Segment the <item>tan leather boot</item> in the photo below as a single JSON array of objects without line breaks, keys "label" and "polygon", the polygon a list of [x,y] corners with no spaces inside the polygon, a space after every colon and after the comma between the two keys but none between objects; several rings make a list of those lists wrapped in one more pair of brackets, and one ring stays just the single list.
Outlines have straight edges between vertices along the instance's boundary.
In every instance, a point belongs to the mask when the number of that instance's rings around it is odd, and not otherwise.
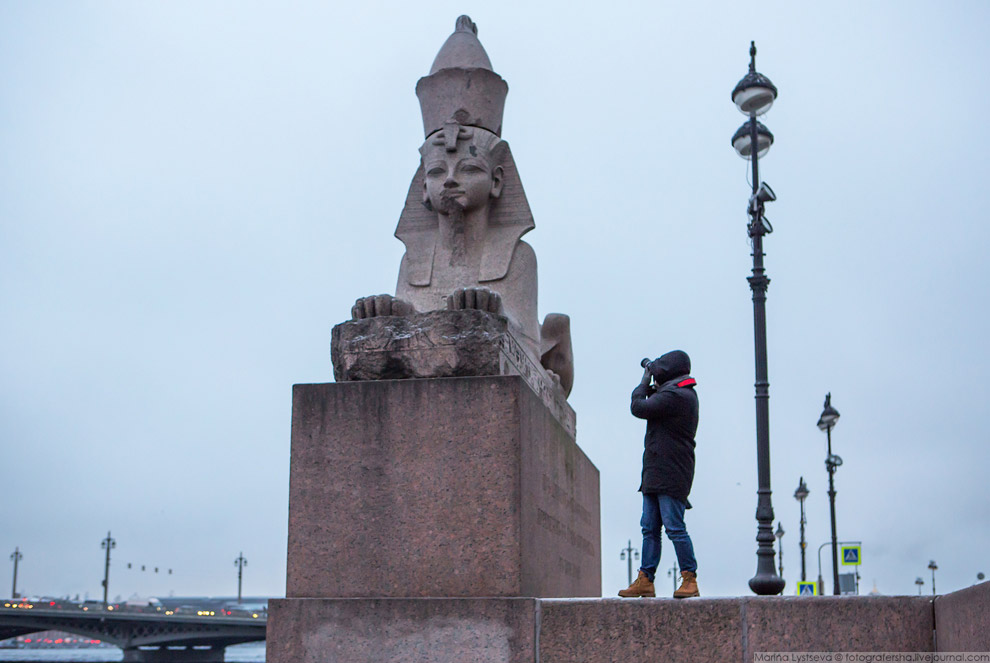
[{"label": "tan leather boot", "polygon": [[681,598],[696,597],[700,596],[697,581],[697,577],[696,573],[685,571],[681,573],[682,581],[681,586],[674,592],[673,597],[679,599]]},{"label": "tan leather boot", "polygon": [[618,595],[623,598],[638,597],[655,597],[655,592],[654,583],[650,581],[644,572],[641,569],[637,578],[627,589],[618,591]]}]

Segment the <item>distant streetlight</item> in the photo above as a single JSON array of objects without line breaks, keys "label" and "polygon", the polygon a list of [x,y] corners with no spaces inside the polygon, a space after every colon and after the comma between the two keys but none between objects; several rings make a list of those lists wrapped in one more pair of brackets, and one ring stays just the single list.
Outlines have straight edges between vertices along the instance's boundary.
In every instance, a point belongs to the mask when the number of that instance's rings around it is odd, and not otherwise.
[{"label": "distant streetlight", "polygon": [[938,568],[936,563],[933,559],[929,563],[927,568],[932,571],[932,592],[934,596],[936,594],[935,581],[935,572]]},{"label": "distant streetlight", "polygon": [[831,441],[831,431],[840,417],[839,413],[830,405],[830,392],[826,397],[823,411],[817,424],[818,428],[827,434],[828,444],[828,454],[825,462],[829,477],[829,493],[831,522],[833,574],[833,595],[840,595],[838,572],[838,556],[835,502],[834,475],[837,467],[842,465],[842,459],[838,456],[832,454]]},{"label": "distant streetlight", "polygon": [[917,577],[915,581],[914,580],[915,583],[918,587],[918,593],[919,597],[921,595],[922,587],[924,583],[924,581],[921,577]]},{"label": "distant streetlight", "polygon": [[771,107],[777,95],[777,89],[767,77],[757,72],[755,64],[756,51],[755,42],[751,42],[749,70],[733,89],[731,99],[740,111],[749,118],[732,136],[731,143],[739,156],[751,162],[752,176],[752,191],[747,210],[750,219],[747,230],[752,243],[753,273],[748,279],[752,291],[754,328],[756,431],[758,482],[756,518],[758,522],[757,543],[757,572],[749,581],[750,588],[756,595],[775,595],[781,593],[785,585],[774,568],[774,538],[772,524],[774,517],[771,496],[769,431],[769,390],[766,321],[766,294],[770,279],[766,276],[764,264],[763,236],[772,232],[772,226],[764,214],[764,203],[776,200],[775,194],[767,184],[760,182],[758,161],[769,149],[774,139],[769,130],[756,119]]},{"label": "distant streetlight", "polygon": [[108,531],[108,535],[101,543],[101,548],[106,551],[105,564],[105,575],[102,582],[103,590],[103,602],[104,610],[107,606],[108,602],[108,592],[109,574],[111,554],[111,550],[116,547],[116,542],[111,536],[110,530]]},{"label": "distant streetlight", "polygon": [[233,562],[238,568],[238,595],[237,602],[239,605],[242,601],[242,583],[243,569],[248,563],[241,552],[238,558]]},{"label": "distant streetlight", "polygon": [[667,575],[673,579],[673,589],[676,593],[678,578],[679,579],[677,562],[675,560],[674,565],[671,569],[668,569]]},{"label": "distant streetlight", "polygon": [[632,565],[634,557],[637,561],[639,558],[639,551],[631,546],[631,540],[629,540],[626,549],[623,549],[620,553],[620,560],[628,560],[628,569],[627,573],[628,577],[628,584],[632,585]]},{"label": "distant streetlight", "polygon": [[801,560],[801,581],[806,582],[806,570],[805,557],[807,544],[805,538],[805,527],[806,523],[804,503],[809,494],[808,488],[804,481],[802,476],[799,481],[799,485],[794,494],[795,499],[799,500],[801,517],[800,522],[800,538]]},{"label": "distant streetlight", "polygon": [[785,533],[785,532],[780,521],[778,521],[778,527],[774,534],[778,542],[778,553],[779,575],[783,579],[782,552],[782,539]]},{"label": "distant streetlight", "polygon": [[13,561],[13,578],[11,598],[15,599],[19,598],[17,591],[17,583],[18,563],[23,558],[23,554],[19,552],[19,547],[15,547],[15,550],[10,557]]}]

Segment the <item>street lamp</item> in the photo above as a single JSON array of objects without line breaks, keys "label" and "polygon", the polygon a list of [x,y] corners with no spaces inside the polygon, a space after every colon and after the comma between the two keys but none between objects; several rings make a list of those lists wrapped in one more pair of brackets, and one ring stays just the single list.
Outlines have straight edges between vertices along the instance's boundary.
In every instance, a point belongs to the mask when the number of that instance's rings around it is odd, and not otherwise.
[{"label": "street lamp", "polygon": [[15,547],[15,551],[11,554],[10,559],[13,560],[13,578],[11,598],[15,599],[19,598],[16,587],[17,587],[18,562],[23,558],[23,554],[19,552],[19,547]]},{"label": "street lamp", "polygon": [[631,547],[631,540],[629,540],[626,549],[623,549],[620,553],[620,560],[624,560],[628,559],[628,584],[632,585],[632,565],[634,556],[637,561],[639,558],[639,551]]},{"label": "street lamp", "polygon": [[782,537],[784,536],[785,532],[780,521],[778,521],[778,525],[777,529],[774,534],[778,542],[778,554],[779,574],[781,578],[783,578],[782,555]]},{"label": "street lamp", "polygon": [[247,561],[244,557],[242,551],[234,562],[234,563],[238,568],[238,597],[237,602],[239,605],[242,601],[242,583],[243,567],[247,565]]},{"label": "street lamp", "polygon": [[116,547],[116,542],[111,536],[110,530],[108,533],[107,538],[101,541],[101,548],[106,550],[105,565],[105,575],[102,583],[104,592],[103,593],[103,606],[105,610],[108,603],[108,587],[111,550]]},{"label": "street lamp", "polygon": [[938,568],[936,563],[933,559],[929,563],[927,568],[932,571],[932,589],[933,597],[936,593],[935,584],[935,572]]},{"label": "street lamp", "polygon": [[924,581],[921,577],[917,577],[915,581],[914,580],[915,583],[918,587],[918,593],[919,597],[921,595],[922,587],[924,583]]},{"label": "street lamp", "polygon": [[817,424],[818,428],[827,434],[828,446],[828,453],[825,463],[829,478],[829,493],[831,522],[833,575],[833,595],[840,595],[838,573],[838,557],[835,503],[834,475],[837,467],[842,465],[842,458],[832,454],[831,441],[831,431],[840,417],[839,413],[830,405],[830,391],[826,396],[823,411]]},{"label": "street lamp", "polygon": [[756,118],[768,111],[777,95],[776,87],[764,76],[756,72],[755,61],[756,51],[755,42],[751,42],[749,71],[733,90],[732,99],[741,112],[749,118],[732,137],[732,146],[741,157],[750,161],[752,168],[752,192],[747,211],[750,218],[748,233],[752,241],[753,253],[752,276],[748,277],[754,306],[755,390],[758,476],[758,502],[756,512],[758,527],[757,573],[749,582],[750,590],[759,595],[777,595],[784,589],[784,582],[774,569],[773,528],[774,513],[772,508],[769,451],[769,386],[768,375],[765,301],[769,280],[764,271],[762,237],[773,230],[763,213],[765,203],[775,200],[776,196],[769,186],[759,180],[758,160],[766,153],[773,141],[773,135]]},{"label": "street lamp", "polygon": [[799,481],[799,485],[794,494],[795,499],[799,500],[801,517],[800,520],[800,538],[801,560],[801,581],[805,583],[806,577],[805,553],[807,545],[805,538],[805,528],[806,522],[804,504],[805,499],[809,496],[809,491],[804,481],[802,476]]}]

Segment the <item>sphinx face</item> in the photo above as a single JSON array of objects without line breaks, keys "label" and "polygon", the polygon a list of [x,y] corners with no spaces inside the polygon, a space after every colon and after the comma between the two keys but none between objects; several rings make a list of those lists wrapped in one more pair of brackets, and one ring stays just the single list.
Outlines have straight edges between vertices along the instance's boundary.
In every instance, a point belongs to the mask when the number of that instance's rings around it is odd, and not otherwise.
[{"label": "sphinx face", "polygon": [[428,150],[423,156],[425,196],[434,210],[441,214],[448,215],[455,212],[466,214],[488,207],[501,192],[502,180],[502,167],[493,167],[489,153],[468,140],[457,140],[457,151],[447,151],[444,145],[431,142]]}]

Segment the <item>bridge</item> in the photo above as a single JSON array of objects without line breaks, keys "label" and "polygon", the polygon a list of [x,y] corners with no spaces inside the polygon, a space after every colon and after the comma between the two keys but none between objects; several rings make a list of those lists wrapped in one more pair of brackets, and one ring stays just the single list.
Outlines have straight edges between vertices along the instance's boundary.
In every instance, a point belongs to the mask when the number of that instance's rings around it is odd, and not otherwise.
[{"label": "bridge", "polygon": [[266,636],[266,619],[232,617],[205,617],[193,615],[171,615],[119,612],[81,612],[62,610],[0,608],[0,640],[47,630],[57,630],[78,634],[118,646],[123,650],[123,662],[130,663],[222,663],[225,646],[263,640]]}]

